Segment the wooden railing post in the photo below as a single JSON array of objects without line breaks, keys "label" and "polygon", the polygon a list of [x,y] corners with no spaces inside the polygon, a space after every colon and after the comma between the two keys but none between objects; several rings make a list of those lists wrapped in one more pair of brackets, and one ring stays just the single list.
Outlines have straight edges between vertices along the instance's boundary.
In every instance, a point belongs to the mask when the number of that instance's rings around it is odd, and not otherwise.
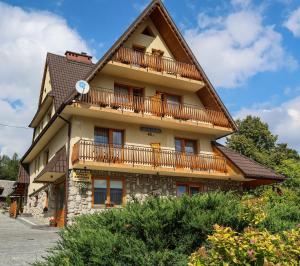
[{"label": "wooden railing post", "polygon": [[183,77],[198,80],[202,80],[202,77],[200,73],[197,69],[195,65],[190,64],[176,61],[174,59],[162,56],[157,56],[152,54],[139,52],[132,49],[124,47],[120,47],[118,51],[117,51],[112,59],[112,61],[120,62],[125,64],[129,64],[130,66],[134,66],[143,68],[147,68],[159,72],[165,72],[169,74],[182,76]]},{"label": "wooden railing post", "polygon": [[157,149],[149,147],[144,147],[133,145],[124,145],[102,144],[91,141],[84,140],[80,140],[73,145],[72,164],[82,160],[83,162],[91,160],[92,161],[107,163],[132,164],[133,168],[136,164],[140,164],[144,166],[151,166],[155,168],[159,167],[173,167],[175,171],[177,168],[185,168],[194,171],[208,171],[227,172],[226,161],[224,157],[213,155],[181,153],[173,150],[163,149]]},{"label": "wooden railing post", "polygon": [[162,118],[165,116],[170,116],[175,119],[186,120],[191,120],[199,122],[210,123],[217,126],[230,127],[230,123],[226,117],[222,112],[214,110],[206,109],[202,107],[183,103],[177,104],[170,103],[163,101],[158,97],[156,95],[151,97],[135,96],[131,96],[127,94],[114,93],[113,91],[106,89],[94,89],[92,88],[88,94],[80,100],[86,103],[96,105],[102,107],[109,107],[124,112],[129,111],[133,111],[136,113],[140,113],[143,115],[145,112]]}]

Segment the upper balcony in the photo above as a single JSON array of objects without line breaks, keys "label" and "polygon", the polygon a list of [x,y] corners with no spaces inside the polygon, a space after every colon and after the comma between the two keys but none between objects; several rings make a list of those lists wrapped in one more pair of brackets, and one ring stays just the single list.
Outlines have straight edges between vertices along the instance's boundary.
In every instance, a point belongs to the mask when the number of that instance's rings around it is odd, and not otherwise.
[{"label": "upper balcony", "polygon": [[72,159],[73,168],[88,167],[92,169],[111,170],[115,170],[125,172],[142,173],[146,173],[172,175],[175,173],[180,176],[191,175],[202,177],[205,176],[226,176],[227,172],[227,168],[226,159],[222,156],[203,154],[184,153],[169,149],[155,148],[133,145],[125,145],[103,144],[87,140],[80,140],[73,146]]},{"label": "upper balcony", "polygon": [[[182,62],[179,62],[167,57],[154,55],[149,53],[144,53],[130,49],[132,48],[121,47],[115,54],[111,61],[104,67],[102,71],[103,73],[116,76],[159,85],[167,85],[170,87],[196,92],[204,86],[203,78],[195,65]],[[139,72],[137,76],[137,71]]]},{"label": "upper balcony", "polygon": [[228,119],[222,112],[184,103],[176,103],[165,101],[155,96],[150,97],[136,96],[119,93],[106,89],[91,89],[88,94],[81,95],[74,106],[85,107],[83,110],[76,108],[71,111],[75,114],[106,119],[118,121],[128,122],[167,128],[211,134],[219,136],[232,132],[232,128]]}]

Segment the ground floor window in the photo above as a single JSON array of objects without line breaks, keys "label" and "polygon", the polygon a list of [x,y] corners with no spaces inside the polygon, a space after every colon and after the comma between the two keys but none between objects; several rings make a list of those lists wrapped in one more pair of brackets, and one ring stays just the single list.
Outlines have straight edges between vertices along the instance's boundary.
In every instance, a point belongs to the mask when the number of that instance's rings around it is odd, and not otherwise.
[{"label": "ground floor window", "polygon": [[177,196],[182,196],[183,194],[187,194],[191,196],[195,194],[200,193],[204,191],[204,186],[203,184],[195,183],[177,183]]},{"label": "ground floor window", "polygon": [[117,205],[122,205],[124,202],[124,198],[125,192],[124,187],[124,179],[118,179],[107,177],[103,178],[97,177],[93,179],[93,202],[94,206],[108,205],[112,206]]}]

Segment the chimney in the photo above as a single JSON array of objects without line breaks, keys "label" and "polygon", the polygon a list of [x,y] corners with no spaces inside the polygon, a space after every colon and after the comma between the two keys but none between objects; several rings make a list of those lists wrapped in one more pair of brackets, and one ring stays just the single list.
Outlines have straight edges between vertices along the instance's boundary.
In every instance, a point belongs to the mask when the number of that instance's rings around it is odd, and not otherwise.
[{"label": "chimney", "polygon": [[65,54],[66,58],[69,60],[75,61],[77,62],[81,62],[89,64],[92,64],[92,56],[88,55],[86,55],[88,54],[83,52],[79,53],[78,53],[70,51],[66,51]]}]

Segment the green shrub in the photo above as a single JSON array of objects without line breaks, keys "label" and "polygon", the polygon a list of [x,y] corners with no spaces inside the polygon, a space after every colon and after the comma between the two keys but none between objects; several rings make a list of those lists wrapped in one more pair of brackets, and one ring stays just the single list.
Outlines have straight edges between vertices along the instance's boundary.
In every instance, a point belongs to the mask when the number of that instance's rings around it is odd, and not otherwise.
[{"label": "green shrub", "polygon": [[294,230],[282,232],[282,235],[269,233],[267,230],[259,230],[251,228],[247,228],[243,233],[238,233],[230,228],[222,227],[216,225],[214,234],[208,237],[207,249],[203,246],[196,252],[191,255],[190,259],[189,266],[224,265],[262,265],[269,266],[282,265],[293,266],[300,265],[300,227]]},{"label": "green shrub", "polygon": [[35,265],[186,265],[190,254],[198,247],[203,244],[207,237],[213,230],[213,225],[217,223],[225,226],[229,226],[238,231],[242,230],[249,224],[238,215],[242,209],[239,197],[231,193],[225,194],[220,192],[200,195],[192,197],[172,198],[159,199],[155,198],[150,199],[141,204],[136,202],[129,204],[122,210],[113,209],[97,214],[83,216],[79,217],[73,225],[68,227],[61,232],[61,239],[58,245],[52,250],[53,254],[47,257],[45,262],[36,263]]}]

